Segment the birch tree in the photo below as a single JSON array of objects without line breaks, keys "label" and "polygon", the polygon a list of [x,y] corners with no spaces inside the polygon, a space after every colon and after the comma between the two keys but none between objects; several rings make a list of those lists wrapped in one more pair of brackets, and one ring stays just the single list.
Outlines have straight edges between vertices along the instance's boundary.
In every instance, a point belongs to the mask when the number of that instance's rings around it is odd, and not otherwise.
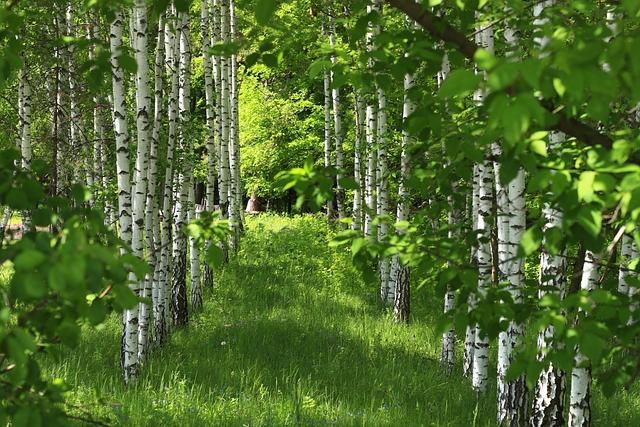
[{"label": "birch tree", "polygon": [[[524,260],[516,253],[526,226],[525,193],[525,174],[523,169],[519,168],[514,179],[504,185],[501,181],[501,170],[500,157],[503,153],[500,141],[493,144],[494,162],[497,225],[498,281],[507,284],[507,288],[514,303],[519,304],[523,302],[522,288],[524,284]],[[524,425],[527,420],[528,412],[527,389],[524,375],[510,381],[505,380],[512,361],[514,350],[520,345],[525,326],[515,321],[510,321],[507,330],[500,333],[498,339],[497,387],[498,411],[498,424],[503,425]],[[518,48],[518,37],[515,31],[507,27],[503,33],[510,51],[506,54],[513,57],[513,50]]]},{"label": "birch tree", "polygon": [[[331,135],[331,109],[332,103],[331,80],[331,74],[329,70],[325,69],[323,73],[323,88],[324,110],[324,165],[326,169],[332,166],[331,155],[332,138]],[[334,218],[333,205],[332,200],[326,200],[326,214],[329,219]],[[322,26],[322,34],[323,38],[326,38],[327,34],[326,22],[323,19]]]},{"label": "birch tree", "polygon": [[[575,363],[571,378],[571,390],[570,395],[568,425],[572,427],[585,427],[591,425],[591,408],[590,404],[591,392],[591,370],[588,358],[583,354],[578,345],[574,359]],[[589,292],[595,289],[599,279],[598,272],[598,266],[601,256],[587,249],[585,256],[581,281],[581,290]]]},{"label": "birch tree", "polygon": [[[237,57],[235,53],[232,53],[229,59],[229,64],[227,68],[229,81],[229,97],[230,101],[229,122],[229,156],[230,182],[229,221],[231,228],[231,234],[230,245],[233,250],[237,252],[239,241],[240,233],[242,229],[242,212],[241,203],[242,195],[240,177],[240,159],[238,111],[238,91],[237,68]],[[236,30],[235,4],[233,0],[229,0],[229,41],[234,42],[237,37]]]},{"label": "birch tree", "polygon": [[366,142],[366,133],[365,129],[366,125],[366,120],[365,105],[362,94],[360,90],[355,90],[354,95],[355,132],[354,151],[354,179],[356,183],[356,187],[354,190],[352,214],[352,230],[363,231],[364,219],[363,215],[364,199],[364,195],[366,191],[365,184],[365,176],[363,158],[363,153]]},{"label": "birch tree", "polygon": [[190,70],[191,56],[189,34],[189,24],[188,15],[184,12],[179,12],[177,19],[178,27],[177,36],[179,40],[179,92],[178,103],[179,119],[178,134],[179,152],[181,153],[180,168],[177,179],[177,197],[175,211],[175,230],[174,243],[172,289],[173,301],[172,306],[173,322],[174,326],[185,326],[188,322],[186,271],[187,239],[183,229],[187,219],[189,189],[192,184],[191,156],[192,150],[191,141],[189,137],[190,91]]},{"label": "birch tree", "polygon": [[[409,152],[412,142],[412,138],[407,127],[407,121],[415,109],[410,92],[414,85],[414,77],[412,73],[407,72],[404,76],[403,87],[403,110],[402,114],[403,124],[401,147],[400,168],[400,175],[398,191],[398,200],[396,212],[396,223],[400,224],[396,227],[396,232],[400,235],[405,234],[404,223],[408,221],[409,197],[407,182],[410,176],[410,161]],[[398,322],[408,322],[410,310],[410,275],[409,268],[401,262],[400,257],[396,254],[391,258],[390,286],[395,290],[393,312],[394,320]],[[406,59],[409,54],[405,54]]]},{"label": "birch tree", "polygon": [[173,262],[173,249],[171,245],[173,238],[172,228],[173,222],[173,189],[175,144],[177,137],[177,127],[179,84],[178,72],[179,64],[179,42],[176,32],[175,22],[173,22],[174,15],[167,13],[167,18],[165,24],[165,49],[166,53],[165,68],[169,80],[168,103],[168,126],[166,158],[162,211],[162,230],[160,260],[160,268],[158,276],[158,314],[155,318],[155,337],[157,345],[164,343],[168,337],[168,324],[169,304],[172,300],[171,293]]},{"label": "birch tree", "polygon": [[[112,77],[114,133],[116,142],[116,155],[119,221],[121,239],[129,246],[132,241],[132,224],[131,191],[129,165],[129,135],[128,131],[124,83],[124,72],[119,62],[119,58],[123,53],[122,41],[123,23],[122,11],[117,10],[114,19],[110,25],[110,45]],[[125,382],[129,383],[137,378],[138,370],[138,305],[124,311],[123,316],[124,327],[122,342],[121,357]],[[130,275],[129,279],[132,284],[132,290],[136,291],[135,276]]]},{"label": "birch tree", "polygon": [[[216,136],[217,130],[215,113],[214,112],[215,97],[214,78],[214,67],[218,68],[214,63],[209,51],[212,45],[214,45],[217,31],[216,19],[210,20],[209,5],[209,0],[202,0],[200,5],[201,9],[201,19],[200,23],[205,91],[206,118],[207,136],[206,144],[207,158],[206,206],[207,210],[213,211],[214,207],[216,174],[216,166],[220,162],[216,159],[219,155],[216,149]],[[213,271],[207,262],[205,263],[203,273],[203,283],[204,287],[209,288],[213,287]],[[210,242],[206,242],[206,248],[210,246]],[[210,33],[211,26],[214,30]]]},{"label": "birch tree", "polygon": [[[442,334],[442,344],[440,360],[441,363],[448,373],[452,372],[455,361],[455,332],[452,326]],[[457,238],[459,234],[457,228],[459,225],[460,213],[454,199],[453,194],[448,197],[449,210],[448,219],[448,237],[453,240]],[[437,75],[437,82],[439,88],[450,73],[450,64],[447,51],[445,52],[442,59],[441,69]],[[455,305],[455,290],[448,284],[445,294],[444,301],[444,314],[446,315],[454,309]],[[456,182],[452,186],[452,193],[456,192],[457,186]],[[449,268],[453,267],[449,261]]]},{"label": "birch tree", "polygon": [[[137,148],[134,174],[133,203],[133,222],[132,249],[135,256],[144,259],[144,248],[145,201],[147,196],[149,154],[150,108],[150,100],[147,27],[147,12],[145,0],[136,0],[133,12],[135,16],[134,41],[134,48],[136,64],[136,103],[137,109],[136,118],[137,140]],[[147,350],[149,319],[149,311],[146,303],[140,303],[139,312],[139,319],[134,319],[138,325],[138,354],[139,362],[143,360]],[[136,294],[144,298],[151,297],[150,292],[144,282],[136,284],[134,289]]]},{"label": "birch tree", "polygon": [[[487,159],[477,164],[479,179],[478,200],[477,234],[478,238],[477,249],[478,287],[478,297],[483,298],[486,294],[487,288],[492,284],[492,267],[491,232],[492,223],[491,219],[493,200],[493,168],[491,162]],[[486,389],[488,375],[489,339],[476,323],[474,350],[473,355],[473,362],[472,385],[475,391],[482,394]],[[477,33],[478,44],[493,54],[493,27],[485,27]],[[480,89],[474,93],[474,101],[482,103],[485,96],[484,90]],[[488,157],[490,153],[484,153]]]},{"label": "birch tree", "polygon": [[[373,240],[377,240],[377,235],[373,220],[377,211],[377,202],[375,190],[376,184],[376,177],[377,161],[376,150],[377,120],[377,103],[371,93],[366,93],[365,133],[366,137],[366,143],[365,150],[367,159],[365,181],[365,199],[366,207],[365,212],[364,235]],[[369,23],[366,38],[366,48],[370,53],[374,48],[374,39],[377,34],[378,27],[372,23]],[[379,10],[377,1],[373,0],[373,3],[367,5],[367,12],[370,14]],[[369,58],[367,64],[368,72],[372,72],[374,62],[372,58]]]},{"label": "birch tree", "polygon": [[[334,127],[334,137],[335,143],[334,147],[335,155],[335,166],[337,170],[336,195],[336,203],[338,219],[342,220],[345,216],[344,201],[344,190],[342,186],[342,177],[344,165],[343,152],[343,145],[344,133],[342,127],[342,112],[340,96],[340,90],[335,84],[331,89],[331,96],[333,109]],[[336,49],[336,31],[334,14],[337,12],[334,8],[333,0],[329,1],[329,40],[331,49]],[[334,51],[331,56],[331,62],[334,67],[337,63],[337,58]],[[333,82],[334,78],[332,71],[329,79]]]},{"label": "birch tree", "polygon": [[[565,374],[551,363],[540,375],[536,383],[534,394],[533,407],[530,421],[532,426],[556,425],[564,423]],[[547,292],[552,292],[563,298],[565,293],[566,283],[566,259],[562,250],[558,253],[552,253],[543,240],[543,247],[540,259],[540,286],[539,297],[542,298]],[[545,231],[553,228],[562,229],[563,213],[548,201],[544,203],[543,214],[546,223],[544,227]],[[554,4],[554,0],[550,0],[535,5],[533,10],[534,16],[534,26],[543,27],[548,21],[544,14],[546,8]],[[538,339],[538,348],[542,357],[547,351],[554,333],[553,327],[549,326],[546,330],[540,333]],[[565,138],[564,134],[553,130],[549,136],[549,150],[552,154],[557,151]],[[541,51],[541,56],[545,55],[544,50],[551,40],[546,36],[536,38],[534,42]],[[549,291],[545,289],[554,289]]]},{"label": "birch tree", "polygon": [[[26,172],[31,171],[31,162],[33,157],[32,146],[31,124],[32,120],[32,91],[28,73],[28,65],[23,61],[23,67],[20,74],[20,80],[19,85],[21,88],[19,96],[19,111],[20,117],[19,121],[20,125],[20,139],[21,167]],[[23,232],[27,232],[32,229],[31,212],[25,209],[22,213],[22,226]]]},{"label": "birch tree", "polygon": [[161,304],[161,298],[162,292],[159,286],[159,275],[161,269],[158,262],[160,257],[161,243],[158,234],[160,229],[159,204],[157,191],[158,183],[158,166],[157,162],[160,145],[160,134],[164,112],[163,105],[163,75],[165,40],[165,18],[163,13],[158,20],[158,28],[154,64],[154,109],[148,171],[148,188],[146,200],[145,225],[146,244],[148,251],[151,273],[147,275],[145,294],[151,296],[153,320],[164,314]]}]

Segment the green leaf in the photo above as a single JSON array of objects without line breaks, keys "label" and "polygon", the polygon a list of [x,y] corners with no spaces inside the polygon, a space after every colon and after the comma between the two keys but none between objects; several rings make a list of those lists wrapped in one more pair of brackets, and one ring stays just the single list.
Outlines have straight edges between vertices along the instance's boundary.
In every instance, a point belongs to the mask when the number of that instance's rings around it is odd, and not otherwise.
[{"label": "green leaf", "polygon": [[460,69],[450,73],[446,80],[443,83],[437,95],[442,98],[451,98],[460,95],[467,94],[475,90],[482,79],[481,76],[474,74],[472,71],[464,69]]},{"label": "green leaf", "polygon": [[19,254],[15,259],[14,265],[17,270],[23,270],[30,271],[42,263],[46,260],[46,256],[41,252],[34,249],[27,249]]},{"label": "green leaf", "polygon": [[578,183],[577,188],[578,198],[586,202],[591,202],[594,198],[594,184],[596,177],[596,172],[590,171],[586,171],[581,173]]},{"label": "green leaf", "polygon": [[255,15],[257,23],[261,25],[267,25],[274,13],[277,7],[276,0],[258,0],[255,9]]},{"label": "green leaf", "polygon": [[530,228],[524,233],[520,242],[520,247],[519,251],[522,255],[526,256],[530,255],[535,252],[539,248],[542,241],[542,233],[539,227],[534,226]]},{"label": "green leaf", "polygon": [[547,149],[545,141],[544,141],[540,139],[535,139],[530,142],[530,150],[534,153],[539,155],[543,157],[547,157],[548,156]]},{"label": "green leaf", "polygon": [[223,264],[224,260],[224,254],[222,249],[218,245],[214,244],[210,244],[206,252],[207,261],[211,266],[215,267],[219,267]]}]

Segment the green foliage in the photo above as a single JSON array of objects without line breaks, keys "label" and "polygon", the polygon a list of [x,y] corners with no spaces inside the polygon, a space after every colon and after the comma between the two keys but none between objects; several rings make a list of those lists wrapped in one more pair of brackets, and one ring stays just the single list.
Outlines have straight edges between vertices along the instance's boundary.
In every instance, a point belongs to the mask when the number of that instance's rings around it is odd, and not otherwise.
[{"label": "green foliage", "polygon": [[106,228],[102,214],[84,207],[85,191],[79,186],[72,190],[73,198],[67,202],[46,196],[40,184],[30,176],[15,170],[13,161],[18,155],[12,151],[1,151],[0,156],[0,203],[12,209],[33,212],[34,230],[25,230],[21,238],[16,240],[10,234],[0,248],[0,268],[11,271],[10,278],[0,285],[0,381],[0,419],[3,424],[8,418],[14,426],[65,425],[61,404],[68,387],[60,380],[52,380],[42,375],[37,354],[50,351],[52,345],[62,344],[73,348],[79,343],[81,327],[100,325],[110,312],[135,305],[139,301],[127,286],[127,275],[133,271],[141,279],[147,271],[146,265],[128,253],[113,233]]}]

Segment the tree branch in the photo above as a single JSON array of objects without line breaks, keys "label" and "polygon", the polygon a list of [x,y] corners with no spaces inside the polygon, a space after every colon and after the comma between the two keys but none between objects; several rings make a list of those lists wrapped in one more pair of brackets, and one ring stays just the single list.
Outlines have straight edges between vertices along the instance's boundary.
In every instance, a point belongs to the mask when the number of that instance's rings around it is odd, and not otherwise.
[{"label": "tree branch", "polygon": [[[474,42],[468,39],[465,34],[453,27],[444,20],[413,0],[385,0],[389,5],[402,12],[422,26],[427,32],[436,38],[452,45],[467,58],[473,61],[475,53],[480,47]],[[601,145],[606,148],[612,148],[613,142],[609,136],[601,133],[593,127],[574,118],[569,118],[559,113],[559,109],[549,101],[543,100],[542,105],[555,119],[555,123],[552,128],[574,137],[590,146]]]}]

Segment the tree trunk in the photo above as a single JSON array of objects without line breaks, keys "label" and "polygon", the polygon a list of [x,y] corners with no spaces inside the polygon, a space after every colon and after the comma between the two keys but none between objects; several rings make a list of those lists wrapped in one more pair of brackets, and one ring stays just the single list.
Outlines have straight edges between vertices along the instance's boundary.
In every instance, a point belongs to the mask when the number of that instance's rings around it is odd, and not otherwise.
[{"label": "tree trunk", "polygon": [[182,154],[177,182],[178,199],[175,211],[174,262],[172,291],[173,299],[173,326],[185,326],[188,322],[186,275],[187,240],[184,230],[188,209],[188,196],[192,178],[192,146],[189,136],[190,96],[190,66],[191,58],[188,16],[185,12],[179,12],[178,17],[178,33],[180,50],[179,71],[179,96],[178,100],[179,114],[178,139],[180,150]]},{"label": "tree trunk", "polygon": [[[407,72],[404,77],[403,90],[404,90],[403,101],[403,110],[402,117],[404,126],[402,132],[400,167],[400,177],[398,191],[398,201],[396,213],[396,222],[399,223],[408,221],[409,201],[409,195],[407,187],[407,182],[410,176],[410,163],[409,150],[413,140],[407,128],[407,121],[416,108],[411,99],[410,92],[414,84],[413,74]],[[395,289],[394,302],[394,320],[406,322],[409,320],[410,308],[410,275],[407,266],[402,264],[400,258],[397,254],[392,257],[390,279],[389,283],[391,288]],[[398,235],[402,235],[407,233],[403,225],[395,230]]]},{"label": "tree trunk", "polygon": [[[443,333],[440,362],[449,375],[452,371],[455,363],[455,332],[453,326]],[[458,229],[460,220],[460,213],[455,201],[453,194],[456,194],[457,183],[452,183],[452,194],[448,198],[449,209],[448,222],[449,231],[447,236],[453,241],[459,237]],[[444,314],[446,315],[452,311],[455,306],[455,290],[449,285],[447,285],[444,301]],[[450,72],[450,64],[448,55],[445,51],[442,61],[441,69],[437,76],[438,87],[440,87]],[[448,262],[448,267],[453,268],[452,262]]]},{"label": "tree trunk", "polygon": [[[342,186],[342,180],[344,164],[343,163],[343,140],[344,136],[342,126],[341,106],[340,95],[340,89],[334,86],[331,90],[331,94],[333,109],[334,124],[335,152],[335,166],[337,170],[336,193],[336,203],[338,219],[342,220],[345,216],[344,201],[344,190]],[[329,39],[331,48],[335,50],[336,44],[336,32],[334,15],[336,12],[334,8],[333,0],[330,0],[329,9]],[[337,64],[337,57],[333,54],[330,59],[333,65]],[[334,79],[332,71],[331,76],[331,82]]]},{"label": "tree trunk", "polygon": [[[483,298],[492,283],[492,270],[493,266],[491,245],[492,223],[491,218],[493,203],[493,168],[489,159],[477,165],[479,180],[478,184],[477,219],[477,240],[478,297]],[[472,386],[477,393],[485,393],[488,377],[488,361],[489,339],[477,324],[475,330],[475,338],[473,354]],[[492,54],[494,50],[493,30],[491,26],[480,31],[476,35],[476,42]],[[483,90],[479,89],[474,94],[474,101],[480,105],[484,100],[485,94]]]},{"label": "tree trunk", "polygon": [[[572,427],[586,427],[591,425],[591,409],[590,405],[591,389],[591,369],[589,359],[582,353],[578,346],[575,356],[575,364],[572,373],[568,425]],[[599,278],[598,273],[598,264],[602,256],[591,251],[587,250],[583,267],[583,272],[581,280],[581,290],[590,292],[595,289]]]},{"label": "tree trunk", "polygon": [[[150,123],[149,118],[150,100],[147,28],[147,9],[145,0],[136,0],[134,8],[132,12],[135,16],[135,25],[134,32],[136,37],[133,41],[137,67],[136,76],[136,110],[137,148],[134,175],[133,194],[133,225],[132,246],[133,254],[144,260],[144,248],[145,203],[147,195],[149,152],[149,137]],[[138,325],[138,354],[139,362],[142,362],[147,351],[149,318],[149,311],[147,303],[140,303]],[[144,281],[135,283],[135,293],[144,298],[151,297],[150,292]]]},{"label": "tree trunk", "polygon": [[172,205],[173,190],[172,186],[174,175],[174,157],[178,109],[179,80],[178,79],[178,39],[174,27],[167,18],[165,25],[165,49],[166,53],[165,66],[166,72],[169,78],[168,116],[167,158],[166,160],[162,210],[162,231],[160,261],[160,268],[158,276],[158,316],[154,318],[155,322],[155,338],[157,344],[163,344],[168,338],[168,325],[167,321],[171,294],[169,286],[172,282],[172,249],[171,245],[172,239]]},{"label": "tree trunk", "polygon": [[146,242],[151,270],[146,278],[145,293],[148,297],[151,292],[153,318],[155,319],[161,316],[160,290],[158,280],[159,269],[158,261],[161,241],[157,237],[157,230],[159,230],[159,201],[157,196],[158,178],[158,169],[157,160],[160,142],[160,133],[162,124],[163,108],[163,78],[164,48],[165,44],[164,35],[165,19],[164,14],[159,16],[155,59],[154,64],[154,110],[148,173],[148,188],[146,201],[145,224]]},{"label": "tree trunk", "polygon": [[364,145],[366,141],[365,134],[365,122],[366,118],[365,113],[365,105],[362,95],[358,89],[354,94],[355,100],[355,124],[354,161],[354,179],[356,183],[356,188],[354,189],[353,208],[352,229],[363,232],[363,209],[364,201],[363,196],[366,191],[365,184],[365,174],[363,170],[363,163],[362,156]]},{"label": "tree trunk", "polygon": [[[32,155],[32,137],[31,132],[32,92],[28,74],[28,65],[23,61],[23,67],[20,73],[20,80],[19,84],[22,88],[21,93],[21,117],[19,121],[21,125],[21,142],[20,146],[21,158],[21,167],[26,172],[30,172],[31,168]],[[32,230],[31,211],[25,209],[22,213],[22,226],[23,234]]]},{"label": "tree trunk", "polygon": [[[214,96],[214,88],[213,65],[211,56],[209,50],[212,45],[212,39],[210,35],[209,4],[209,0],[201,0],[201,37],[205,90],[206,117],[207,135],[206,143],[207,157],[206,209],[210,211],[214,210],[215,189],[217,156],[216,151],[216,134],[217,130],[215,121],[214,106],[215,101]],[[214,283],[213,270],[209,264],[205,262],[203,274],[203,284],[205,288],[212,288]],[[216,31],[215,19],[213,28],[214,38]],[[206,241],[206,249],[211,243]]]},{"label": "tree trunk", "polygon": [[[110,43],[112,78],[113,103],[114,132],[116,143],[116,155],[119,221],[121,239],[130,247],[132,238],[131,190],[129,167],[129,136],[127,126],[127,117],[125,100],[124,73],[119,63],[119,57],[123,49],[122,44],[123,19],[121,11],[116,11],[115,17],[110,26]],[[125,383],[135,381],[138,373],[138,305],[125,311],[123,315],[124,326],[121,355]],[[137,289],[135,275],[130,274],[129,278],[133,292]]]}]

